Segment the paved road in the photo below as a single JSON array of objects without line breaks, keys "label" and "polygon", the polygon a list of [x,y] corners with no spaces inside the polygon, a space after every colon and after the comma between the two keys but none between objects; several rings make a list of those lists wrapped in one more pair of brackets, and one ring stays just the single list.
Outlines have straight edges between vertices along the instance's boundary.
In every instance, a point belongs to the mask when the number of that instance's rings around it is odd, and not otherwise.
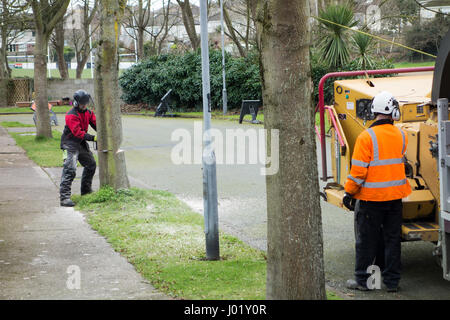
[{"label": "paved road", "polygon": [[[401,285],[402,290],[397,294],[388,294],[383,290],[367,293],[351,292],[344,288],[345,280],[353,276],[354,254],[353,215],[322,201],[321,206],[322,210],[325,264],[327,285],[351,297],[362,299],[450,299],[450,283],[442,279],[441,270],[435,263],[431,253],[433,245],[425,242],[407,243],[402,244],[402,255],[403,271]],[[158,189],[163,189],[174,193],[189,204],[198,212],[202,212],[202,174],[200,165],[173,165],[170,155],[177,141],[171,141],[171,134],[178,129],[185,129],[190,132],[194,133],[194,121],[187,119],[158,119],[147,117],[136,117],[128,116],[123,118],[124,132],[124,140],[123,147],[126,151],[127,167],[132,183]],[[237,236],[257,248],[266,250],[266,212],[265,179],[260,173],[261,164],[247,165],[218,165],[217,170],[219,201],[219,223],[222,230]],[[226,129],[246,129],[263,127],[247,124],[240,125],[236,122],[224,121],[213,121],[213,126],[225,134]],[[0,120],[30,122],[30,116],[17,116],[9,117],[3,116]]]}]

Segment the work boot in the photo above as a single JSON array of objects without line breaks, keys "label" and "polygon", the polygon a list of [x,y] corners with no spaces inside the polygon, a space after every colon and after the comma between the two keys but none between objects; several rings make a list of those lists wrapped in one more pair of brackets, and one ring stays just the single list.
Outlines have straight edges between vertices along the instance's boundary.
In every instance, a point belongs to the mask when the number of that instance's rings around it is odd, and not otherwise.
[{"label": "work boot", "polygon": [[62,201],[61,199],[60,205],[64,207],[74,207],[75,205],[75,203],[70,199],[63,199]]},{"label": "work boot", "polygon": [[348,279],[346,283],[346,287],[349,289],[363,291],[368,291],[369,289],[368,290],[367,286],[359,284],[358,282],[353,279]]},{"label": "work boot", "polygon": [[89,190],[82,190],[81,192],[81,196],[83,196],[91,193],[94,191],[91,189],[87,189]]}]

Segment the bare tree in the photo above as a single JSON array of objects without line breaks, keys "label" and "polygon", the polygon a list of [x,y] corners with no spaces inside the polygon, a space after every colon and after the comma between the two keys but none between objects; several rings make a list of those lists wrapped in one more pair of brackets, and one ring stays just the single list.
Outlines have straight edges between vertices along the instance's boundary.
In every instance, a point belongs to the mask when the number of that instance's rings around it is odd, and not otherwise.
[{"label": "bare tree", "polygon": [[122,126],[120,108],[118,83],[119,45],[120,26],[124,11],[126,0],[99,0],[100,26],[100,36],[95,65],[95,101],[97,117],[98,144],[99,154],[99,174],[101,186],[108,185],[117,189],[129,187],[129,182],[127,174],[124,152],[119,149],[122,142]]},{"label": "bare tree", "polygon": [[165,1],[163,0],[163,4],[162,11],[163,22],[161,27],[161,31],[155,34],[152,31],[151,35],[153,39],[153,43],[158,45],[157,51],[158,55],[161,54],[163,44],[168,35],[170,30],[174,25],[178,24],[180,20],[178,19],[179,11],[177,10],[175,15],[171,15],[171,0],[167,0],[167,9],[165,6]]},{"label": "bare tree", "polygon": [[68,71],[67,64],[64,57],[64,19],[62,19],[56,26],[50,40],[56,52],[59,72],[62,79],[68,79],[69,77]]},{"label": "bare tree", "polygon": [[48,107],[47,84],[47,54],[50,35],[57,24],[63,17],[71,0],[29,0],[33,12],[36,32],[34,55],[34,87],[36,95],[35,99],[37,108],[36,112],[37,116],[36,133],[36,137],[52,137]]},{"label": "bare tree", "polygon": [[[136,40],[137,44],[137,53],[138,59],[142,59],[144,51],[144,34],[149,24],[151,17],[151,0],[144,1],[142,0],[138,0],[137,6],[133,7],[128,5],[126,15],[123,20],[123,24],[128,35],[132,38]],[[132,29],[134,32],[128,32],[127,28],[128,29]]]},{"label": "bare tree", "polygon": [[[226,34],[234,43],[238,49],[240,56],[245,57],[248,53],[251,45],[256,45],[256,34],[254,17],[252,13],[252,0],[230,0],[224,3],[224,18],[228,31]],[[235,20],[231,18],[229,12],[232,12],[236,16],[241,18]],[[239,31],[239,29],[244,30],[244,32]]]},{"label": "bare tree", "polygon": [[169,32],[173,27],[181,22],[180,15],[180,8],[177,6],[171,6],[171,0],[162,0],[162,7],[156,14],[155,12],[150,22],[149,27],[144,31],[150,36],[151,50],[152,54],[161,54],[163,45],[165,41],[168,36]]},{"label": "bare tree", "polygon": [[179,5],[181,9],[183,23],[184,25],[192,46],[194,50],[198,49],[200,45],[200,40],[197,34],[195,27],[195,21],[193,15],[191,6],[189,2],[189,0],[176,0]]},{"label": "bare tree", "polygon": [[310,36],[308,18],[310,13],[308,0],[267,0],[258,2],[258,20],[260,24],[263,74],[263,93],[265,116],[265,127],[268,131],[267,150],[271,150],[271,130],[279,130],[279,171],[275,174],[266,176],[268,224],[267,299],[326,299],[325,290],[321,215],[317,166],[316,147],[314,132],[314,109],[312,105],[312,86],[310,68]]},{"label": "bare tree", "polygon": [[[73,45],[75,52],[75,56],[77,64],[76,73],[76,78],[80,79],[86,64],[90,56],[92,50],[90,40],[93,35],[99,26],[93,24],[93,20],[97,12],[98,6],[98,0],[79,0],[73,3],[81,8],[82,12],[81,28],[79,28],[74,24],[75,20],[72,21],[72,30],[70,35],[70,39]],[[68,19],[74,19],[74,17],[69,16]],[[74,12],[74,7],[72,7],[72,12]]]},{"label": "bare tree", "polygon": [[11,70],[9,66],[7,57],[9,45],[15,41],[19,37],[23,35],[23,31],[30,25],[30,20],[25,13],[26,3],[20,0],[1,0],[0,7],[0,53],[0,106],[7,106],[7,87],[9,80],[11,77]]},{"label": "bare tree", "polygon": [[171,12],[171,0],[162,0],[162,8],[156,12],[151,10],[150,0],[145,3],[139,0],[137,7],[127,7],[127,15],[124,19],[124,25],[126,33],[137,42],[137,54],[139,59],[144,58],[144,49],[145,35],[149,35],[152,54],[160,54],[164,42],[168,35],[169,31],[178,21],[179,12],[175,15],[175,19],[173,19],[174,16]]}]

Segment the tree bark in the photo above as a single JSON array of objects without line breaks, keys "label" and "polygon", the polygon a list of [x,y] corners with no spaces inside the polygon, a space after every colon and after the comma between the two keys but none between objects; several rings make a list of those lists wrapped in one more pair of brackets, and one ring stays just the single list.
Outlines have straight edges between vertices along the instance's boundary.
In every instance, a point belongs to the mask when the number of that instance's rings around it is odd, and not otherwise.
[{"label": "tree bark", "polygon": [[9,88],[7,88],[10,76],[9,75],[6,68],[7,68],[6,48],[7,38],[6,33],[6,29],[2,29],[2,46],[0,49],[0,107],[6,107],[8,103],[7,95],[8,89]]},{"label": "tree bark", "polygon": [[143,60],[142,59],[144,55],[144,29],[142,28],[138,28],[138,32],[137,47],[137,55],[139,60]]},{"label": "tree bark", "polygon": [[267,299],[326,299],[323,260],[322,226],[317,166],[316,147],[314,132],[314,109],[312,103],[312,87],[310,65],[310,37],[308,21],[309,11],[308,0],[269,0],[258,3],[258,15],[261,19],[261,55],[263,70],[263,94],[265,114],[265,127],[268,131],[267,150],[271,150],[271,130],[279,130],[279,170],[275,175],[266,175],[268,224]]},{"label": "tree bark", "polygon": [[182,20],[189,38],[192,46],[194,50],[198,49],[200,45],[200,40],[197,34],[195,27],[195,23],[189,0],[180,1],[182,0],[177,0],[178,3],[181,9],[182,15]]},{"label": "tree bark", "polygon": [[63,20],[57,24],[55,28],[55,33],[54,44],[57,55],[58,65],[59,72],[62,79],[68,79],[69,77],[67,66],[67,64],[64,58],[64,24]]},{"label": "tree bark", "polygon": [[97,121],[99,159],[99,174],[101,186],[109,185],[116,189],[125,188],[129,188],[129,184],[126,167],[124,151],[120,152],[120,146],[122,142],[122,127],[119,98],[118,77],[118,70],[119,28],[126,2],[125,0],[100,0],[100,38],[95,65],[95,84],[94,84]]},{"label": "tree bark", "polygon": [[45,35],[42,32],[36,31],[36,41],[34,51],[34,85],[36,109],[36,137],[46,137],[51,138],[52,134],[48,106],[47,83],[47,45],[50,37]]},{"label": "tree bark", "polygon": [[81,79],[83,74],[84,68],[87,62],[90,57],[90,49],[88,54],[82,54],[80,58],[81,59],[77,59],[76,78],[77,79]]},{"label": "tree bark", "polygon": [[9,78],[5,69],[4,64],[3,62],[0,62],[0,107],[6,107],[8,104],[8,97],[7,93],[8,91],[7,85],[8,87]]},{"label": "tree bark", "polygon": [[52,5],[47,1],[30,0],[33,11],[36,35],[34,54],[34,88],[36,95],[36,112],[37,116],[36,131],[36,137],[46,137],[51,138],[52,136],[48,106],[47,85],[47,49],[50,36],[57,23],[63,18],[69,4],[70,0],[65,0],[55,1]]},{"label": "tree bark", "polygon": [[241,45],[240,40],[236,34],[235,30],[232,23],[231,19],[225,6],[224,6],[223,10],[224,14],[224,19],[227,26],[228,32],[230,37],[237,47],[240,55],[242,57],[246,57],[247,53],[243,46]]},{"label": "tree bark", "polygon": [[90,38],[95,31],[89,28],[95,15],[97,11],[98,5],[98,0],[94,0],[92,10],[90,7],[90,0],[84,0],[83,13],[83,27],[80,33],[73,30],[73,40],[75,48],[75,55],[77,63],[76,74],[76,79],[81,79],[86,64],[90,57],[91,51]]}]

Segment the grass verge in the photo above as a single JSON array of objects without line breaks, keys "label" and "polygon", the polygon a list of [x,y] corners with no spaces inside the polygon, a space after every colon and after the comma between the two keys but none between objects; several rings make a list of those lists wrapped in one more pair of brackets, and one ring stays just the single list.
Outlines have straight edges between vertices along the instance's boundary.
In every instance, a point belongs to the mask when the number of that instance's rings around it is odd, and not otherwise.
[{"label": "grass verge", "polygon": [[[253,300],[265,299],[266,283],[266,256],[264,252],[250,247],[235,237],[220,233],[221,261],[205,261],[205,241],[203,217],[190,209],[187,205],[168,192],[133,188],[115,192],[111,187],[104,187],[97,192],[86,196],[75,195],[71,198],[76,202],[76,209],[83,211],[92,227],[105,237],[115,250],[123,255],[158,290],[172,297],[184,299]],[[327,298],[331,300],[341,300],[334,292],[327,292]]]},{"label": "grass verge", "polygon": [[404,62],[394,63],[394,67],[397,68],[406,68],[419,67],[423,67],[434,66],[436,62],[432,61],[427,61],[425,62]]},{"label": "grass verge", "polygon": [[[235,121],[239,120],[240,115],[238,114],[231,114],[223,115],[222,111],[212,111],[212,119],[221,120],[231,120]],[[193,118],[197,118],[202,119],[203,117],[203,112],[174,112],[172,113],[180,117]],[[140,112],[140,113],[144,115],[154,115],[155,111],[144,110]],[[257,120],[264,122],[264,115],[261,111],[257,116]],[[244,119],[247,120],[251,120],[253,116],[249,115],[246,115]]]},{"label": "grass verge", "polygon": [[[42,137],[36,138],[36,136],[29,133],[21,133],[11,132],[9,133],[15,140],[17,144],[25,150],[28,157],[41,167],[62,167],[63,165],[62,152],[60,148],[61,132],[56,130],[52,130],[53,138],[46,138]],[[34,127],[34,125],[28,125],[18,122],[1,122],[0,125],[7,127]],[[95,160],[98,161],[98,156],[94,153]]]},{"label": "grass verge", "polygon": [[[30,77],[30,78],[34,77],[34,69],[22,69],[18,68],[18,69],[13,68],[12,71],[12,76],[13,78],[18,77]],[[84,69],[82,75],[82,79],[90,79],[92,78],[91,71],[90,69]],[[59,70],[55,69],[51,69],[50,74],[52,78],[61,78],[59,71]],[[75,79],[76,77],[76,70],[74,69],[69,69],[68,71],[70,80],[71,79]],[[124,70],[124,69],[120,69],[119,72],[119,76]]]},{"label": "grass verge", "polygon": [[2,121],[4,122],[0,122],[0,125],[7,128],[20,127],[35,127],[35,125],[28,124],[24,124],[20,122],[14,121]]},{"label": "grass verge", "polygon": [[205,241],[203,227],[203,218],[170,193],[162,191],[135,189],[115,191],[107,186],[90,195],[73,197],[78,209],[86,213],[88,222],[102,235],[106,237],[114,249],[126,257],[144,277],[150,281],[157,289],[173,297],[187,299],[265,299],[266,262],[264,253],[250,247],[234,237],[224,234],[220,235],[221,261],[204,261]]},{"label": "grass verge", "polygon": [[[30,108],[24,107],[7,107],[5,108],[0,108],[0,114],[5,113],[28,113],[32,114],[33,112]],[[72,106],[65,106],[53,106],[52,109],[55,113],[64,112],[65,113],[71,109],[73,107]]]},{"label": "grass verge", "polygon": [[41,137],[37,138],[33,135],[24,135],[21,133],[16,133],[12,132],[8,133],[15,139],[17,145],[25,149],[27,156],[33,161],[37,164],[42,167],[62,167],[62,152],[60,148],[60,141],[61,135],[60,131],[52,130],[53,138],[47,138]]}]

